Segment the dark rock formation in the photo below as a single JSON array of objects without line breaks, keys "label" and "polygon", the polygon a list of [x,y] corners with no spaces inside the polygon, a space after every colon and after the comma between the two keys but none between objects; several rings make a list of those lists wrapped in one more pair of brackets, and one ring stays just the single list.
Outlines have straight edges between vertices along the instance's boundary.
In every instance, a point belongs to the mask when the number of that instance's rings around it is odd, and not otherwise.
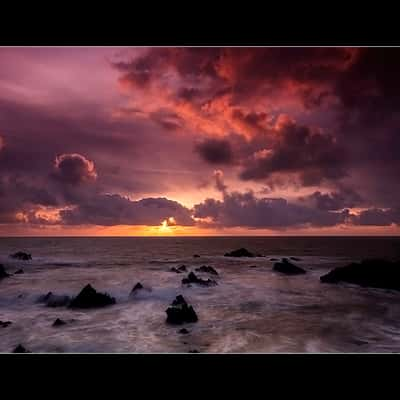
[{"label": "dark rock formation", "polygon": [[180,294],[172,303],[170,307],[166,310],[167,318],[166,322],[170,324],[181,324],[186,323],[197,322],[198,318],[192,306],[187,304],[186,300]]},{"label": "dark rock formation", "polygon": [[95,308],[102,307],[115,304],[116,303],[115,298],[111,297],[108,293],[100,293],[95,290],[90,284],[87,284],[75,298],[73,298],[69,306],[71,308]]},{"label": "dark rock formation", "polygon": [[52,326],[57,327],[57,326],[61,326],[66,324],[66,322],[58,318],[53,322]]},{"label": "dark rock formation", "polygon": [[307,272],[305,270],[291,263],[285,258],[283,258],[282,261],[274,264],[273,270],[289,275],[293,275],[304,274]]},{"label": "dark rock formation", "polygon": [[244,248],[241,248],[225,254],[223,255],[226,257],[255,257],[255,255]]},{"label": "dark rock formation", "polygon": [[0,266],[0,280],[2,279],[10,276],[5,270],[3,265],[1,263]]},{"label": "dark rock formation", "polygon": [[189,334],[190,332],[185,328],[183,328],[179,330],[178,333],[183,334]]},{"label": "dark rock formation", "polygon": [[185,272],[187,271],[187,267],[184,265],[182,265],[176,269],[178,269],[178,271]]},{"label": "dark rock formation", "polygon": [[193,350],[189,350],[189,353],[201,353],[197,350],[195,349]]},{"label": "dark rock formation", "polygon": [[39,297],[38,302],[43,303],[48,307],[61,307],[66,306],[70,303],[71,299],[69,296],[65,295],[58,295],[51,293],[53,292],[49,292],[45,295],[43,295]]},{"label": "dark rock formation", "polygon": [[296,261],[301,261],[301,259],[296,257],[290,257],[291,260]]},{"label": "dark rock formation", "polygon": [[193,256],[194,258],[198,258],[201,256],[197,254],[194,254]]},{"label": "dark rock formation", "polygon": [[196,271],[209,273],[214,275],[218,275],[218,273],[213,267],[209,266],[206,266],[204,265],[196,269]]},{"label": "dark rock formation", "polygon": [[270,261],[278,261],[278,259],[276,258],[270,258]]},{"label": "dark rock formation", "polygon": [[13,353],[29,353],[31,352],[24,348],[25,347],[20,344],[13,350]]},{"label": "dark rock formation", "polygon": [[13,323],[10,321],[0,321],[0,327],[4,328],[7,327]]},{"label": "dark rock formation", "polygon": [[205,280],[198,277],[192,272],[190,272],[187,278],[182,279],[182,284],[189,284],[193,283],[198,284],[204,286],[213,286],[217,285],[217,282],[213,280],[209,279]]},{"label": "dark rock formation", "polygon": [[31,254],[20,251],[10,255],[10,257],[15,259],[24,260],[22,261],[32,260],[32,258]]},{"label": "dark rock formation", "polygon": [[136,292],[141,289],[143,289],[143,285],[139,282],[137,283],[136,284],[131,291],[131,295],[132,294]]},{"label": "dark rock formation", "polygon": [[23,274],[24,272],[24,270],[23,269],[19,269],[13,274]]},{"label": "dark rock formation", "polygon": [[366,287],[381,288],[387,289],[400,290],[400,262],[391,262],[386,260],[372,259],[362,260],[361,263],[352,263],[346,266],[335,268],[327,274],[320,277],[320,281],[324,283],[334,283],[345,282]]},{"label": "dark rock formation", "polygon": [[182,271],[179,271],[177,268],[173,267],[169,270],[172,272],[178,273],[182,273]]}]

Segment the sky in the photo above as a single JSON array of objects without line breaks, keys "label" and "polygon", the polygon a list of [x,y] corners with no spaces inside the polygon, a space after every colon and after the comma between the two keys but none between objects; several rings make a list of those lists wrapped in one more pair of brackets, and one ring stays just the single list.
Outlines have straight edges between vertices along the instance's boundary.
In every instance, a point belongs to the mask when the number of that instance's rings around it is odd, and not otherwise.
[{"label": "sky", "polygon": [[98,47],[2,47],[0,51],[0,236],[79,236],[262,235],[398,235],[400,220],[400,106],[400,48],[236,47],[231,48],[181,47],[124,48]]}]

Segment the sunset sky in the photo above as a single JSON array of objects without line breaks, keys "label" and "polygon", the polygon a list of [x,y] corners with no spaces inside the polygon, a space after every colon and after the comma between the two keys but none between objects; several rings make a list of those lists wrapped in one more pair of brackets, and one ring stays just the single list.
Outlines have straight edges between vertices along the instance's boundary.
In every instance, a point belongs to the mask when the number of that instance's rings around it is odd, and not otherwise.
[{"label": "sunset sky", "polygon": [[400,221],[400,48],[13,48],[0,48],[0,235],[308,235],[398,235]]}]

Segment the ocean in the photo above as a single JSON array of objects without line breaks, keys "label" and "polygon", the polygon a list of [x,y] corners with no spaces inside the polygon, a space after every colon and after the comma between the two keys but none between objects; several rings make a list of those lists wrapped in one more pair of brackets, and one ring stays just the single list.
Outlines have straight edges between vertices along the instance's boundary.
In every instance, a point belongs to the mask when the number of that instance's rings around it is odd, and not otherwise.
[{"label": "ocean", "polygon": [[[201,353],[231,353],[400,352],[400,292],[360,287],[346,284],[333,285],[320,283],[319,277],[333,268],[367,258],[400,259],[400,237],[159,237],[155,238],[119,237],[80,238],[0,238],[0,262],[11,275],[21,267],[25,273],[11,276],[0,281],[0,320],[13,322],[8,327],[0,327],[0,352],[11,352],[19,343],[32,352],[163,353],[187,353],[195,350]],[[116,300],[116,304],[98,309],[78,310],[61,307],[52,308],[38,302],[38,298],[50,291],[59,295],[76,296],[88,282],[98,291],[110,293]],[[183,327],[166,324],[166,310],[177,294],[182,294],[198,315],[198,322],[185,324],[188,334],[177,333]],[[200,277],[215,279],[219,285],[207,287],[182,285],[181,281],[188,273],[178,274],[169,270],[184,264],[191,271],[203,265],[210,265],[220,273],[216,278],[206,273],[196,272]],[[292,262],[308,271],[305,275],[287,276],[272,271],[273,263],[269,258],[295,257],[301,260]],[[243,247],[267,257],[235,258],[223,257],[224,253]],[[32,254],[32,261],[13,260],[8,255],[21,250]],[[130,291],[138,281],[146,288],[130,297]],[[66,321],[66,326],[52,327],[56,317]]]}]

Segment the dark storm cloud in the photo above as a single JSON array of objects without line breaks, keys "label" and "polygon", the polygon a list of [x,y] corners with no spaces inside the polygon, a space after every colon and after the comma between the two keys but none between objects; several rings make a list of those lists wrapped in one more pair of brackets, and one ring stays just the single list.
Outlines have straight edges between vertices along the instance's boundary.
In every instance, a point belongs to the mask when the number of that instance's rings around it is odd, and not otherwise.
[{"label": "dark storm cloud", "polygon": [[97,178],[97,174],[95,168],[94,163],[86,158],[82,155],[75,153],[71,154],[66,154],[58,155],[55,160],[54,169],[52,176],[56,179],[68,184],[76,185],[95,180]]},{"label": "dark storm cloud", "polygon": [[272,173],[298,173],[304,186],[316,185],[320,183],[324,180],[336,180],[346,176],[346,171],[344,167],[345,157],[345,151],[342,146],[337,144],[334,137],[330,135],[317,132],[312,132],[309,127],[298,125],[292,122],[287,122],[280,130],[276,143],[269,149],[267,149],[246,162],[240,176],[243,180],[260,180],[268,178]]},{"label": "dark storm cloud", "polygon": [[369,226],[388,226],[392,224],[400,225],[400,209],[386,209],[372,208],[362,211],[359,215],[351,217],[351,222],[356,225]]},{"label": "dark storm cloud", "polygon": [[229,164],[233,162],[233,155],[230,142],[228,140],[220,139],[207,139],[195,145],[195,151],[200,155],[202,159],[211,164]]},{"label": "dark storm cloud", "polygon": [[64,210],[59,213],[64,224],[73,225],[85,225],[89,224],[106,226],[119,225],[160,225],[163,220],[172,216],[178,225],[193,225],[194,221],[192,220],[190,211],[179,203],[165,198],[147,198],[136,201],[115,194],[113,195],[98,195],[70,210]]},{"label": "dark storm cloud", "polygon": [[311,226],[318,227],[334,226],[345,222],[348,215],[348,211],[338,212],[324,211],[290,203],[281,198],[258,198],[251,192],[240,193],[238,192],[233,192],[224,194],[223,201],[211,199],[207,199],[203,202],[194,206],[194,217],[199,218],[206,218],[208,217],[213,219],[212,225],[223,227],[240,227],[238,226],[253,228],[278,228]]}]

